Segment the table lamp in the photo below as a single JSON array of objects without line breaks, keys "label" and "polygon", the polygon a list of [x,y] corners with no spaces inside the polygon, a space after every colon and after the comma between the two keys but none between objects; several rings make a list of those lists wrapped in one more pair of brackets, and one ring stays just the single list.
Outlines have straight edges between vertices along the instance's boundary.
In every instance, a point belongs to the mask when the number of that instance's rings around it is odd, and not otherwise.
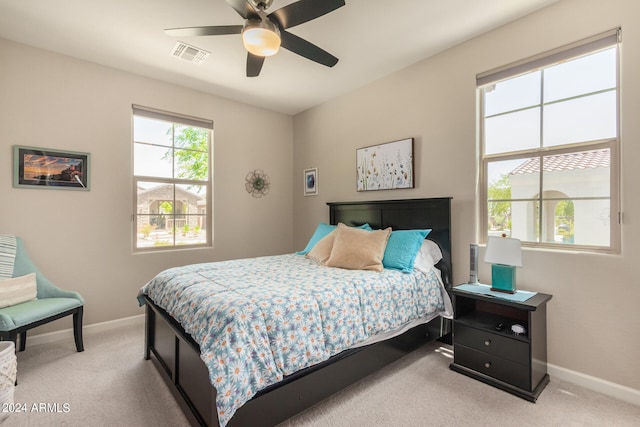
[{"label": "table lamp", "polygon": [[520,239],[492,236],[488,238],[484,261],[492,264],[492,281],[491,290],[496,291],[510,293],[512,294],[516,292],[516,267],[522,267],[521,244]]}]

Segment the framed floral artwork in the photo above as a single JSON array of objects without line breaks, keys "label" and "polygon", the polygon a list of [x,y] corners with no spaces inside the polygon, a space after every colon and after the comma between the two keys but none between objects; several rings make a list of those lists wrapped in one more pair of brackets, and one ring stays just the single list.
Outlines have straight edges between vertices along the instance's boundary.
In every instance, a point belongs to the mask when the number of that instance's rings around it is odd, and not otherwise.
[{"label": "framed floral artwork", "polygon": [[413,138],[409,138],[378,145],[360,148],[356,152],[357,174],[357,191],[365,191],[410,188],[414,188],[414,171]]}]

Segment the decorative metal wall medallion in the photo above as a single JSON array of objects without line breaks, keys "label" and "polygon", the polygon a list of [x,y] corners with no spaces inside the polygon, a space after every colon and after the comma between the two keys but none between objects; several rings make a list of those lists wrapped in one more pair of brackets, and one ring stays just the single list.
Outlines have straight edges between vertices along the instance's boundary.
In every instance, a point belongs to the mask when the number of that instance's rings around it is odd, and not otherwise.
[{"label": "decorative metal wall medallion", "polygon": [[261,197],[269,192],[270,181],[268,176],[261,170],[255,170],[248,173],[246,177],[245,189],[254,197]]}]

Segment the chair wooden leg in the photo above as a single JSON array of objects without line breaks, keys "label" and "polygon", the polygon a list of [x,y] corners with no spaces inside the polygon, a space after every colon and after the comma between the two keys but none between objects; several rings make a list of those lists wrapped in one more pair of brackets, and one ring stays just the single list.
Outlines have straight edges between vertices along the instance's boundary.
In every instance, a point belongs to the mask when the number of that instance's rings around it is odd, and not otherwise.
[{"label": "chair wooden leg", "polygon": [[77,352],[81,352],[84,351],[82,330],[83,314],[83,306],[80,306],[77,311],[73,315],[73,320],[74,336]]},{"label": "chair wooden leg", "polygon": [[26,347],[27,331],[24,331],[19,334],[20,339],[20,346],[19,351],[24,351]]}]

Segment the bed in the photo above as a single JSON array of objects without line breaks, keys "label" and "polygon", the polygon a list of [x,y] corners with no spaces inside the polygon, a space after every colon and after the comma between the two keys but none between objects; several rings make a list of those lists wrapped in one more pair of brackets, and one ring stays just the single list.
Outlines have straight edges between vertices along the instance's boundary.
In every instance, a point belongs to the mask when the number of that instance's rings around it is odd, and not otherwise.
[{"label": "bed", "polygon": [[[213,385],[216,375],[210,376],[211,365],[202,360],[215,360],[217,356],[208,346],[201,347],[200,343],[206,343],[206,339],[215,339],[218,345],[238,340],[238,334],[226,340],[222,335],[212,338],[187,321],[202,309],[197,296],[188,304],[190,308],[181,314],[172,304],[175,299],[186,298],[192,287],[180,287],[175,296],[151,291],[142,292],[140,296],[146,307],[145,359],[151,359],[170,389],[192,425],[231,426],[276,425],[421,346],[435,339],[448,340],[450,333],[450,320],[437,314],[417,319],[395,330],[391,337],[382,341],[374,325],[368,325],[351,334],[343,331],[336,343],[326,340],[331,352],[310,345],[314,338],[299,343],[308,347],[304,353],[310,358],[300,369],[283,369],[284,374],[277,376],[277,381],[260,374],[260,380],[268,383],[258,391],[239,389],[238,385],[247,383],[246,376],[239,374],[234,392],[247,395],[241,406],[233,408],[233,417],[219,415],[219,405],[226,396],[218,393]],[[436,265],[440,283],[450,292],[452,282],[451,270],[450,198],[434,198],[386,201],[329,203],[330,224],[344,224],[351,227],[367,224],[375,230],[390,227],[394,230],[432,229],[427,238],[438,245],[443,257]],[[310,260],[300,255],[288,254],[283,256],[217,263],[215,272],[210,265],[187,266],[178,270],[159,274],[167,282],[176,282],[181,286],[196,277],[206,277],[212,287],[221,280],[222,271],[227,271],[224,276],[225,284],[236,279],[238,287],[242,289],[248,270],[257,276],[268,277],[267,270],[285,270],[284,265],[289,264],[300,270],[325,268],[325,275],[341,269],[313,266]],[[258,349],[261,335],[247,337],[246,344],[235,347]],[[272,372],[266,361],[264,365],[250,365],[248,369],[261,372]],[[416,272],[415,279],[432,281],[427,274]],[[234,272],[233,268],[241,262],[244,269],[242,274]],[[386,270],[381,275],[389,276],[392,282],[397,275]],[[332,356],[324,361],[320,354],[323,350]],[[218,302],[234,299],[223,293]],[[291,355],[279,355],[290,364]],[[246,358],[236,358],[247,366]],[[375,330],[367,334],[367,327]],[[295,286],[290,294],[296,295]],[[259,295],[254,303],[260,301]]]}]

